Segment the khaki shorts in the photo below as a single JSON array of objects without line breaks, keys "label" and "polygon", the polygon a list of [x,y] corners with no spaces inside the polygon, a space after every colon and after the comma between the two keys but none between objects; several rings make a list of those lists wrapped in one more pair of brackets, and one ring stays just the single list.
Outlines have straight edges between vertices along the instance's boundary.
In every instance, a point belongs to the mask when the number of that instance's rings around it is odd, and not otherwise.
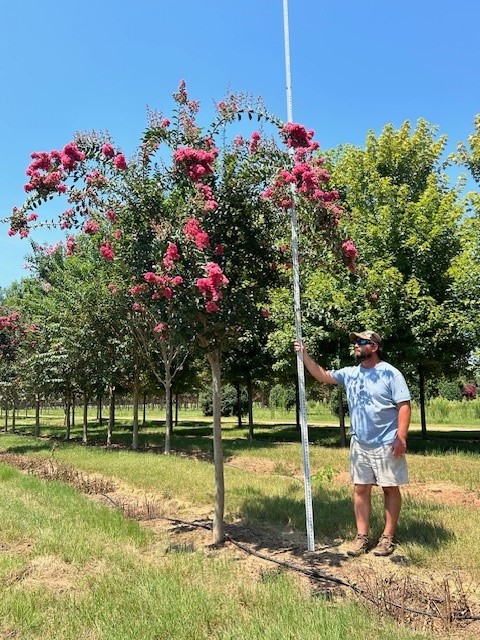
[{"label": "khaki shorts", "polygon": [[408,470],[405,456],[394,456],[391,444],[383,445],[373,448],[368,448],[362,445],[353,437],[350,444],[350,474],[354,484],[369,485],[377,485],[381,487],[400,486],[408,483]]}]

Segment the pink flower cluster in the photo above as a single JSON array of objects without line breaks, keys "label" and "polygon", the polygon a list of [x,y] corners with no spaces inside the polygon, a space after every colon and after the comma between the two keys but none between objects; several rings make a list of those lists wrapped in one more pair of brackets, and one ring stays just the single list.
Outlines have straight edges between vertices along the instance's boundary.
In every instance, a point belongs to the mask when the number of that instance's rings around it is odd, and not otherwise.
[{"label": "pink flower cluster", "polygon": [[13,206],[12,214],[10,220],[10,228],[7,234],[12,237],[18,233],[22,239],[28,237],[29,231],[28,222],[33,220],[32,216],[37,214],[33,214],[27,217],[24,210]]},{"label": "pink flower cluster", "polygon": [[63,212],[60,217],[60,228],[63,230],[70,229],[72,226],[76,218],[74,209],[68,209]]},{"label": "pink flower cluster", "polygon": [[207,233],[201,229],[199,221],[194,217],[190,217],[187,221],[184,227],[184,233],[187,238],[194,241],[199,251],[208,247],[210,243],[209,237]]},{"label": "pink flower cluster", "polygon": [[307,131],[305,127],[302,125],[294,123],[288,123],[281,129],[280,134],[289,148],[297,149],[300,148],[312,150],[312,144],[318,149],[318,143],[312,143],[312,139],[314,134],[313,130]]},{"label": "pink flower cluster", "polygon": [[294,185],[297,193],[308,201],[330,209],[338,223],[338,217],[342,212],[342,208],[337,206],[333,210],[333,204],[339,197],[338,191],[334,190],[326,191],[322,189],[323,184],[327,182],[330,178],[329,172],[322,168],[323,159],[319,159],[311,162],[297,162],[291,171],[285,170],[280,171],[273,185],[263,193],[263,198],[271,198],[280,208],[285,209],[291,208],[294,203],[293,195],[295,195],[290,185]]},{"label": "pink flower cluster", "polygon": [[85,223],[83,227],[83,232],[88,235],[93,235],[99,231],[100,227],[99,223],[94,220],[90,219],[85,222]]},{"label": "pink flower cluster", "polygon": [[115,255],[109,241],[105,241],[100,247],[100,252],[102,256],[105,260],[110,261],[114,260]]},{"label": "pink flower cluster", "polygon": [[125,170],[128,168],[126,160],[124,154],[119,154],[114,158],[114,163],[115,167],[119,170]]},{"label": "pink flower cluster", "polygon": [[106,142],[102,147],[102,153],[105,157],[110,158],[111,158],[115,156],[115,152],[114,147],[110,144],[112,143]]},{"label": "pink flower cluster", "polygon": [[257,151],[259,143],[261,139],[261,135],[257,132],[253,132],[251,136],[249,148],[250,153],[254,153]]},{"label": "pink flower cluster", "polygon": [[183,147],[174,151],[173,159],[178,168],[182,170],[192,182],[198,182],[204,177],[213,173],[213,164],[219,152],[214,148],[210,151],[206,151],[202,149],[196,149],[189,147]]},{"label": "pink flower cluster", "polygon": [[342,250],[347,262],[347,266],[350,271],[355,271],[355,262],[358,257],[358,252],[357,248],[355,244],[351,239],[346,239],[342,244]]},{"label": "pink flower cluster", "polygon": [[167,323],[159,323],[153,327],[153,332],[158,333],[161,340],[166,340],[167,338],[167,334],[169,327]]},{"label": "pink flower cluster", "polygon": [[215,210],[218,206],[217,202],[214,198],[213,192],[210,186],[200,182],[197,182],[195,186],[198,194],[198,205],[202,208],[205,213]]},{"label": "pink flower cluster", "polygon": [[95,187],[104,187],[107,183],[107,179],[105,175],[101,173],[97,168],[95,170],[88,174],[85,179],[86,183],[90,186]]},{"label": "pink flower cluster", "polygon": [[239,109],[237,99],[234,95],[229,95],[225,101],[220,101],[217,105],[217,109],[221,116],[227,120],[232,121]]},{"label": "pink flower cluster", "polygon": [[60,151],[54,150],[50,152],[33,152],[31,155],[32,161],[27,169],[26,173],[30,178],[29,182],[23,186],[26,192],[37,190],[42,197],[56,191],[63,194],[66,190],[66,186],[62,182],[65,178],[67,173],[74,170],[77,166],[77,164],[85,159],[85,154],[79,150],[75,142],[70,142]]},{"label": "pink flower cluster", "polygon": [[221,267],[217,263],[209,262],[205,266],[207,277],[197,279],[196,284],[206,301],[205,306],[207,313],[213,313],[219,311],[217,303],[222,297],[221,287],[228,285],[229,281],[222,271]]},{"label": "pink flower cluster", "polygon": [[76,247],[76,241],[74,236],[70,236],[67,238],[66,245],[66,256],[70,256],[74,254]]},{"label": "pink flower cluster", "polygon": [[180,276],[171,277],[167,275],[157,274],[153,272],[145,272],[144,277],[145,281],[155,286],[157,289],[151,296],[152,299],[158,299],[159,297],[163,297],[169,299],[173,298],[173,289],[183,283],[183,278]]},{"label": "pink flower cluster", "polygon": [[16,330],[18,327],[18,323],[20,316],[18,312],[14,312],[8,315],[0,316],[0,330],[6,329],[12,331]]},{"label": "pink flower cluster", "polygon": [[175,243],[169,242],[168,246],[165,252],[162,262],[163,267],[167,270],[172,269],[175,265],[175,261],[179,260],[180,256],[177,245]]}]

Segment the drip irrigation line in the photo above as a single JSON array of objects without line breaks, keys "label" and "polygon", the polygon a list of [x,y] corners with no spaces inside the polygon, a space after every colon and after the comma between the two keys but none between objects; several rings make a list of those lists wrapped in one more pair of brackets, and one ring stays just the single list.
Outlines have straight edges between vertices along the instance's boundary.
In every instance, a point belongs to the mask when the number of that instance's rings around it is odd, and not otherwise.
[{"label": "drip irrigation line", "polygon": [[[303,574],[308,577],[318,581],[332,583],[349,589],[358,595],[361,596],[375,605],[381,604],[385,606],[390,606],[405,612],[427,617],[433,619],[442,619],[441,615],[426,611],[406,606],[384,598],[379,599],[373,598],[368,591],[348,581],[330,574],[325,573],[316,569],[302,567],[294,563],[283,560],[279,560],[271,556],[259,552],[244,544],[237,541],[228,534],[225,534],[225,540],[232,544],[244,552],[292,571]],[[190,521],[164,516],[153,516],[147,519],[153,520],[158,519],[175,524],[204,529],[208,531],[212,531],[212,524],[195,521]],[[452,614],[450,622],[473,621],[480,621],[480,616],[466,615],[458,615]],[[117,508],[122,507],[107,495],[102,493],[101,495],[107,499]]]}]

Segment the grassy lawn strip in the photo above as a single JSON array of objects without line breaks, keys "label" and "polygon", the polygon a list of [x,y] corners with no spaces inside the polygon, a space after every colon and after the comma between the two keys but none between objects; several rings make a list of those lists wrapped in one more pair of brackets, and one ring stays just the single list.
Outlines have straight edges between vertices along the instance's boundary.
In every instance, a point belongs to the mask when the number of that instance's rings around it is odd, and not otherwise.
[{"label": "grassy lawn strip", "polygon": [[375,640],[409,640],[426,637],[369,616],[366,610],[354,604],[330,603],[309,596],[294,577],[277,569],[267,570],[255,580],[241,563],[223,553],[191,548],[172,548],[166,534],[153,534],[135,522],[125,519],[120,512],[97,504],[67,485],[27,476],[8,466],[0,465],[2,500],[0,504],[0,526],[1,536],[0,577],[2,588],[0,603],[0,637],[51,640],[84,639],[107,640],[212,639],[284,639],[289,638],[350,640],[353,628],[357,635]]}]

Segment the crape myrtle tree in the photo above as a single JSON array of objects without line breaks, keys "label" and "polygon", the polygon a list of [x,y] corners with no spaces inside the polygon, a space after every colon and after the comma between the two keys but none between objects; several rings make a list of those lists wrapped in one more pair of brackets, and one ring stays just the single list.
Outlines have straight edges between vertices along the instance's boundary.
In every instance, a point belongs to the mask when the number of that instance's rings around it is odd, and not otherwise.
[{"label": "crape myrtle tree", "polygon": [[[143,326],[150,324],[152,333],[158,340],[166,371],[170,363],[171,350],[192,340],[203,350],[211,368],[214,412],[213,431],[216,494],[213,533],[215,542],[224,541],[224,487],[220,416],[221,358],[225,349],[234,347],[247,329],[256,323],[264,308],[267,285],[275,276],[280,253],[272,241],[284,213],[292,204],[292,184],[297,190],[300,200],[317,213],[319,230],[337,230],[341,209],[335,206],[337,195],[324,189],[327,179],[320,158],[314,157],[317,146],[312,140],[313,133],[298,125],[285,125],[275,120],[286,146],[294,150],[294,157],[254,131],[249,139],[238,137],[229,144],[226,137],[226,126],[243,117],[272,120],[263,109],[248,108],[232,96],[218,105],[218,116],[210,129],[203,131],[196,122],[198,103],[189,99],[183,81],[174,97],[177,111],[172,123],[157,113],[152,117],[137,157],[128,162],[108,138],[97,135],[79,136],[60,151],[35,153],[28,171],[30,179],[25,188],[30,195],[24,205],[14,210],[11,219],[11,232],[26,236],[32,223],[36,223],[36,207],[57,194],[65,194],[70,206],[61,217],[62,227],[83,224],[83,231],[96,239],[102,257],[117,267],[110,286],[112,295],[124,295],[126,286],[132,297],[132,314],[128,321],[137,328],[136,313]],[[67,239],[68,251],[75,252],[75,237]],[[344,243],[342,256],[351,252],[350,245]]]},{"label": "crape myrtle tree", "polygon": [[436,129],[424,120],[419,120],[414,130],[407,121],[397,130],[387,124],[379,138],[370,131],[364,149],[348,146],[339,149],[334,160],[333,181],[344,193],[345,203],[350,212],[348,225],[357,242],[361,259],[356,279],[347,290],[341,289],[350,301],[340,312],[343,326],[375,328],[385,337],[389,358],[400,366],[410,378],[418,378],[422,411],[422,431],[425,436],[424,389],[426,376],[435,376],[441,372],[451,376],[456,374],[472,348],[467,321],[452,295],[454,276],[451,268],[461,248],[460,225],[465,210],[457,187],[451,187],[443,170],[442,157],[446,142],[445,136],[436,139]]},{"label": "crape myrtle tree", "polygon": [[[30,261],[32,270],[36,271],[39,284],[40,299],[36,303],[36,321],[44,335],[55,326],[60,333],[62,346],[68,355],[67,359],[72,372],[73,390],[83,398],[83,442],[88,440],[88,427],[87,412],[90,401],[107,393],[112,399],[116,385],[124,385],[132,381],[134,368],[131,361],[135,353],[126,319],[126,308],[121,307],[122,300],[113,296],[107,287],[112,271],[111,263],[103,259],[89,235],[82,235],[77,238],[74,253],[71,245],[65,246],[60,242],[52,246],[39,247],[34,244],[34,254]],[[114,416],[114,403],[111,403],[107,433],[107,445],[111,444]],[[37,349],[35,357],[42,358],[42,349]],[[57,344],[53,361],[60,351]],[[66,413],[67,427],[70,419]]]},{"label": "crape myrtle tree", "polygon": [[5,430],[7,430],[9,409],[12,409],[12,420],[14,425],[16,407],[21,396],[21,391],[22,387],[19,378],[18,353],[21,342],[25,333],[30,328],[23,326],[20,314],[15,308],[12,308],[5,304],[0,304],[0,400],[5,413]]}]

